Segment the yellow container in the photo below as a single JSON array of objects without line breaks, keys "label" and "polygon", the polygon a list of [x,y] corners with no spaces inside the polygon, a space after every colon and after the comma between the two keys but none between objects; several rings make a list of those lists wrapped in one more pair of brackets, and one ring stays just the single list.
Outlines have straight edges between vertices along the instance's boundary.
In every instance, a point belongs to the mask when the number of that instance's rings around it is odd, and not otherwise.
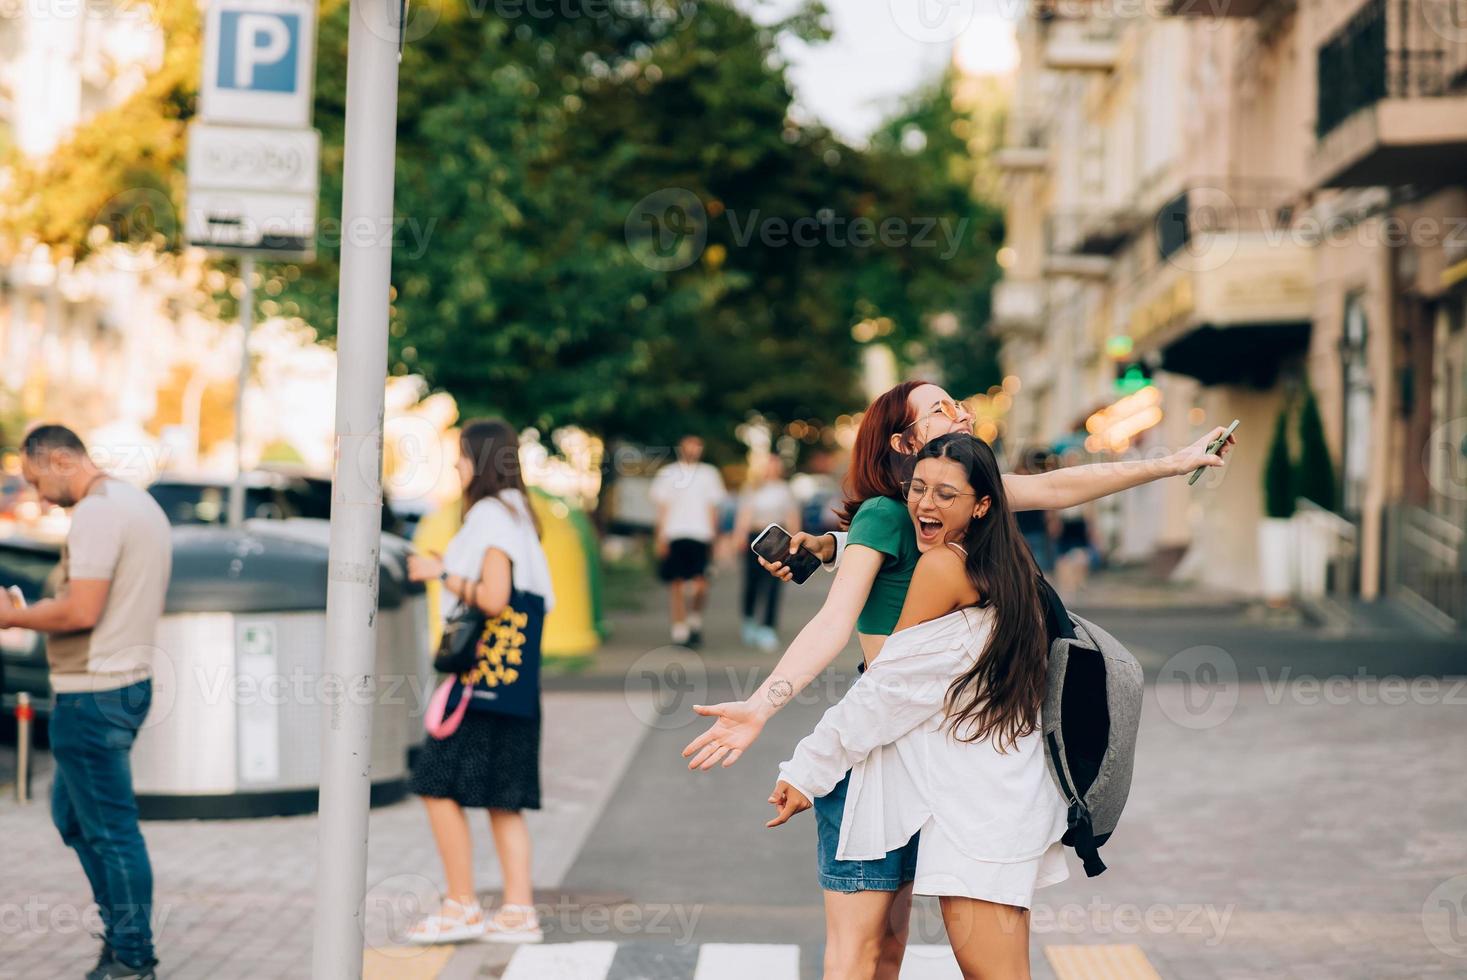
[{"label": "yellow container", "polygon": [[[529,499],[541,526],[542,543],[547,556],[556,600],[554,609],[546,618],[542,646],[544,656],[578,656],[595,652],[600,642],[594,612],[591,559],[574,524],[569,506],[557,498],[532,492]],[[441,555],[461,524],[459,501],[454,500],[425,515],[419,522],[413,540],[417,550]],[[439,607],[439,582],[426,582],[431,646],[436,650],[442,628]]]}]

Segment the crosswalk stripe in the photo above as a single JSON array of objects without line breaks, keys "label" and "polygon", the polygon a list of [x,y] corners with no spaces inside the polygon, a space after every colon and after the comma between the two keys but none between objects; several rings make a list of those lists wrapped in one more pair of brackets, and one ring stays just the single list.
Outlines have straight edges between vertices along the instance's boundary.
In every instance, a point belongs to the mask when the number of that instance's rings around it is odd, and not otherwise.
[{"label": "crosswalk stripe", "polygon": [[371,948],[364,950],[363,980],[435,980],[456,951],[453,946],[405,946]]},{"label": "crosswalk stripe", "polygon": [[504,973],[501,980],[603,980],[607,975],[616,952],[616,942],[578,942],[574,943],[525,946],[517,951]]},{"label": "crosswalk stripe", "polygon": [[1093,945],[1045,946],[1044,952],[1058,980],[1161,980],[1160,976],[1152,966],[1140,947],[1132,944],[1119,945]]},{"label": "crosswalk stripe", "polygon": [[[639,948],[639,956],[624,956],[622,966],[613,970],[620,946],[612,942],[579,942],[518,947],[501,980],[617,980],[686,976],[693,952],[687,948],[669,947],[657,955],[658,947]],[[691,980],[798,980],[800,973],[800,947],[792,944],[752,944],[708,943],[698,946]],[[1057,980],[1162,980],[1138,945],[1050,945],[1043,949]],[[961,980],[962,974],[949,946],[933,944],[908,946],[898,980]],[[386,976],[393,966],[404,966],[400,958],[412,952],[405,962],[413,968],[412,976],[433,977],[445,963],[431,956],[420,956],[419,950],[391,950],[367,956],[368,976]],[[399,969],[391,976],[409,976]]]},{"label": "crosswalk stripe", "polygon": [[962,974],[950,947],[945,945],[908,945],[903,959],[899,980],[962,980]]},{"label": "crosswalk stripe", "polygon": [[701,946],[693,980],[795,980],[799,979],[799,946],[793,945],[728,944],[707,943]]}]

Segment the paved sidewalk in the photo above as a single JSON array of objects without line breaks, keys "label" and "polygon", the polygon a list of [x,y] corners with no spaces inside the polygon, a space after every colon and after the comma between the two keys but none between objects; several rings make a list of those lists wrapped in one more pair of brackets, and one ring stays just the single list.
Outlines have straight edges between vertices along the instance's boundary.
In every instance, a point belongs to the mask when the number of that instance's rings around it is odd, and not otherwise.
[{"label": "paved sidewalk", "polygon": [[[1032,919],[1035,980],[1408,980],[1467,977],[1467,833],[1463,829],[1461,764],[1467,745],[1467,649],[1449,640],[1329,636],[1317,630],[1263,628],[1230,608],[1104,604],[1093,613],[1137,652],[1149,678],[1132,799],[1119,832],[1103,853],[1112,870],[1088,880],[1071,858],[1071,879],[1039,894]],[[667,647],[661,593],[648,590],[643,609],[617,613],[615,637],[594,663],[547,680],[544,770],[546,810],[534,815],[537,899],[548,916],[548,946],[530,953],[487,946],[402,950],[406,926],[437,901],[442,872],[419,805],[410,800],[372,813],[365,951],[368,977],[396,980],[780,980],[818,977],[823,927],[809,819],[767,832],[765,797],[778,762],[843,690],[856,657],[852,644],[820,682],[777,717],[739,766],[711,774],[687,774],[677,752],[704,725],[690,705],[747,693],[776,657],[739,648],[735,577],[716,581],[706,649],[697,655]],[[315,817],[245,821],[147,823],[144,828],[154,855],[163,976],[183,978],[308,978],[314,895]],[[0,873],[0,978],[79,977],[95,956],[84,877],[52,829],[44,801],[20,810],[6,797],[0,804],[5,863]],[[934,901],[923,900],[913,923],[914,960],[903,980],[955,980]],[[786,639],[819,607],[828,578],[786,592]],[[479,884],[486,897],[499,885],[486,829],[476,814]]]},{"label": "paved sidewalk", "polygon": [[[148,821],[144,825],[155,874],[155,935],[165,976],[179,980],[233,980],[237,978],[308,978],[310,974],[317,819],[313,816],[223,821]],[[35,803],[19,808],[9,796],[0,805],[0,826],[4,827],[4,887],[0,889],[0,978],[80,977],[91,966],[99,947],[88,932],[99,932],[85,879],[73,853],[62,844],[49,819],[49,760],[41,757],[47,771],[37,775]],[[551,693],[545,699],[543,778],[545,809],[528,815],[536,847],[536,887],[556,890],[645,733],[636,696]],[[427,823],[415,798],[371,811],[365,939],[369,947],[395,947],[418,915],[437,901],[443,876]],[[477,884],[482,892],[494,892],[500,883],[485,819],[475,814]]]}]

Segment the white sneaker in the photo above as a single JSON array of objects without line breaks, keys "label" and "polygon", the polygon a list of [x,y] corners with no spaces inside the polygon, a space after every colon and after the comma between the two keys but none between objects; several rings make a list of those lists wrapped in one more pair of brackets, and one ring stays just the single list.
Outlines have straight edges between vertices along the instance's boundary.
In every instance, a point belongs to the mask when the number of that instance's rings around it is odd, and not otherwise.
[{"label": "white sneaker", "polygon": [[[530,944],[543,942],[544,937],[535,908],[531,906],[517,905],[503,905],[485,925],[481,938],[485,942],[501,944]],[[505,912],[513,914],[514,921],[506,921]]]},{"label": "white sneaker", "polygon": [[431,945],[459,943],[479,939],[485,932],[486,924],[481,908],[477,902],[464,904],[451,899],[445,899],[438,914],[428,916],[416,923],[408,933],[407,942],[416,945]]},{"label": "white sneaker", "polygon": [[685,645],[689,640],[691,633],[689,626],[685,623],[674,623],[671,628],[671,637],[672,643],[679,645]]}]

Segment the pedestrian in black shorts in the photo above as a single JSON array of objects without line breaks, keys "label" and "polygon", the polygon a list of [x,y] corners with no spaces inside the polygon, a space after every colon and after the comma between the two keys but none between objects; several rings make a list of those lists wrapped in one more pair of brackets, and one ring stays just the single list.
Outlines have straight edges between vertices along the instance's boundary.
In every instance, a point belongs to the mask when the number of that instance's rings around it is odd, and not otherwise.
[{"label": "pedestrian in black shorts", "polygon": [[698,646],[702,641],[703,613],[707,596],[707,570],[712,546],[717,534],[720,507],[726,495],[722,478],[713,466],[701,462],[704,442],[697,435],[683,436],[678,445],[678,460],[659,471],[651,486],[651,498],[657,509],[655,544],[660,577],[669,587],[671,638],[674,643]]}]

